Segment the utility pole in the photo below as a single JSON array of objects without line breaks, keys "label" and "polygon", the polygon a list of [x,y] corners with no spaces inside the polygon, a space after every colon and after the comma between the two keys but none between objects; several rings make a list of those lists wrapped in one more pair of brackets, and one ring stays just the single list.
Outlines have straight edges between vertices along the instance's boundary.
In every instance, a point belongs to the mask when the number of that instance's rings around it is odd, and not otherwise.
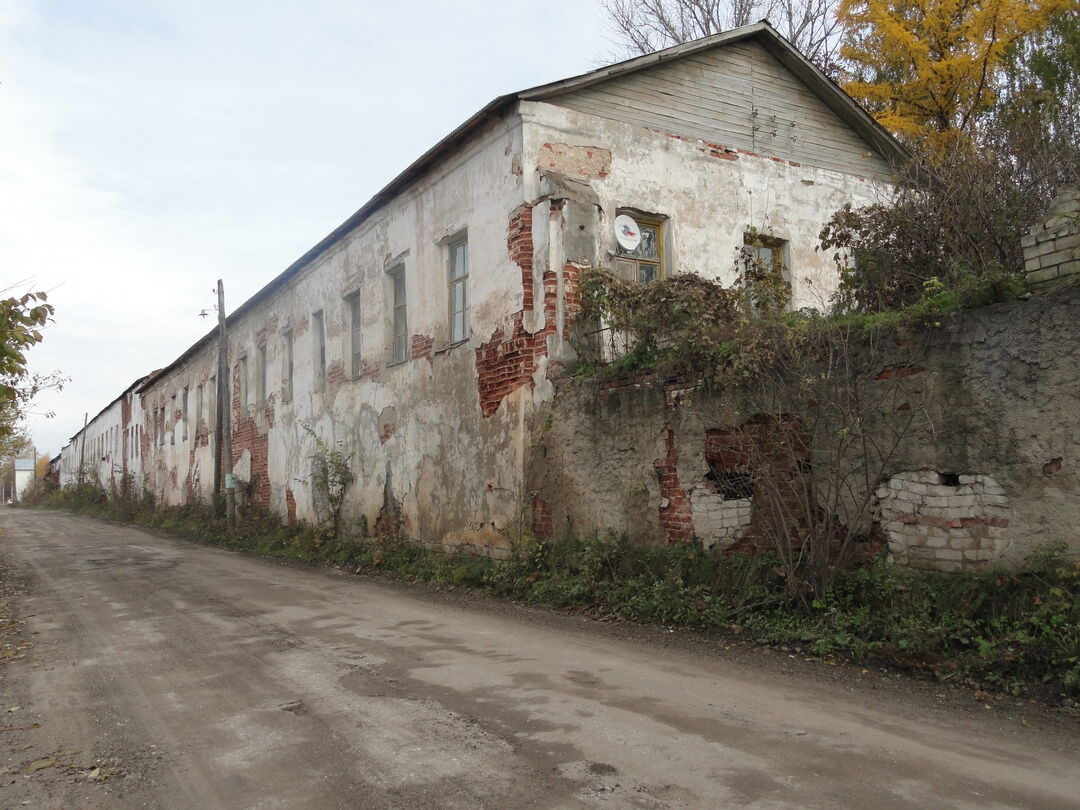
[{"label": "utility pole", "polygon": [[77,473],[77,483],[80,484],[83,482],[84,470],[84,464],[85,442],[86,437],[85,433],[88,423],[88,412],[84,412],[84,426],[82,431],[80,434],[80,444],[79,465]]},{"label": "utility pole", "polygon": [[219,332],[216,417],[215,493],[219,491],[219,469],[224,479],[227,524],[231,526],[235,525],[236,516],[235,503],[235,484],[232,472],[231,423],[231,401],[229,397],[226,314],[225,315],[223,281],[219,279],[217,285]]}]

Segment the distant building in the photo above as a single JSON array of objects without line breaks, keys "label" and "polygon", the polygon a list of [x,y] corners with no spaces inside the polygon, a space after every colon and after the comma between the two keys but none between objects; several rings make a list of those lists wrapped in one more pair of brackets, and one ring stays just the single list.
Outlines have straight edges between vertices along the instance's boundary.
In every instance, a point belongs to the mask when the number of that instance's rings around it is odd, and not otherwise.
[{"label": "distant building", "polygon": [[35,458],[27,459],[14,459],[15,480],[14,491],[14,499],[19,501],[33,482],[35,474]]}]

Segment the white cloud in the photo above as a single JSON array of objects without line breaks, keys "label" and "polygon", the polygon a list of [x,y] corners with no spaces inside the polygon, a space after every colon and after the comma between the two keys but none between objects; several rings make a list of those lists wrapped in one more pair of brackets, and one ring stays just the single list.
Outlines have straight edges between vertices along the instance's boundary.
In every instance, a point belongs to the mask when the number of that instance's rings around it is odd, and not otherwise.
[{"label": "white cloud", "polygon": [[196,313],[211,303],[215,279],[226,279],[230,309],[237,306],[349,215],[418,155],[498,94],[588,70],[602,45],[592,2],[511,3],[491,0],[453,5],[418,1],[394,3],[128,0],[64,3],[0,0],[0,263],[8,279],[34,278],[33,287],[52,291],[57,321],[30,357],[35,371],[58,368],[73,378],[63,393],[42,396],[39,409],[56,411],[55,420],[31,420],[39,448],[55,453],[81,425],[84,412],[96,413],[137,377],[172,360],[210,328]]}]

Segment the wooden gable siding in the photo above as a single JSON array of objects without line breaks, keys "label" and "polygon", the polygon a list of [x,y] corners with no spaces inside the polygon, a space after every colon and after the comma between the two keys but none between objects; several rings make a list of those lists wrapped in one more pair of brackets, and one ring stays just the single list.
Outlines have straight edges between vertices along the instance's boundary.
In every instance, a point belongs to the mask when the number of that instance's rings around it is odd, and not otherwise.
[{"label": "wooden gable siding", "polygon": [[738,42],[682,58],[623,77],[602,82],[545,100],[574,110],[800,163],[885,180],[892,176],[887,162],[757,42]]}]

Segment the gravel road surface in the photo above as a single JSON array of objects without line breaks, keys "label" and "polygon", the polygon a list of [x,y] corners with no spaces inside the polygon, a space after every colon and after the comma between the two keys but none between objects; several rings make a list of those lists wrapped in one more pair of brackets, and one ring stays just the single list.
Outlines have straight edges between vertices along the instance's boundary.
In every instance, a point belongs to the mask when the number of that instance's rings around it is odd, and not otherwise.
[{"label": "gravel road surface", "polygon": [[306,566],[282,564],[71,515],[7,509],[0,514],[0,550],[9,616],[0,677],[0,806],[52,808],[638,808],[1075,808],[1080,805],[1080,775],[1073,728],[1041,728],[1025,719],[1007,723],[998,708],[979,714],[912,698],[779,672],[755,663],[585,628],[588,622],[488,600],[441,596],[413,587]]}]

